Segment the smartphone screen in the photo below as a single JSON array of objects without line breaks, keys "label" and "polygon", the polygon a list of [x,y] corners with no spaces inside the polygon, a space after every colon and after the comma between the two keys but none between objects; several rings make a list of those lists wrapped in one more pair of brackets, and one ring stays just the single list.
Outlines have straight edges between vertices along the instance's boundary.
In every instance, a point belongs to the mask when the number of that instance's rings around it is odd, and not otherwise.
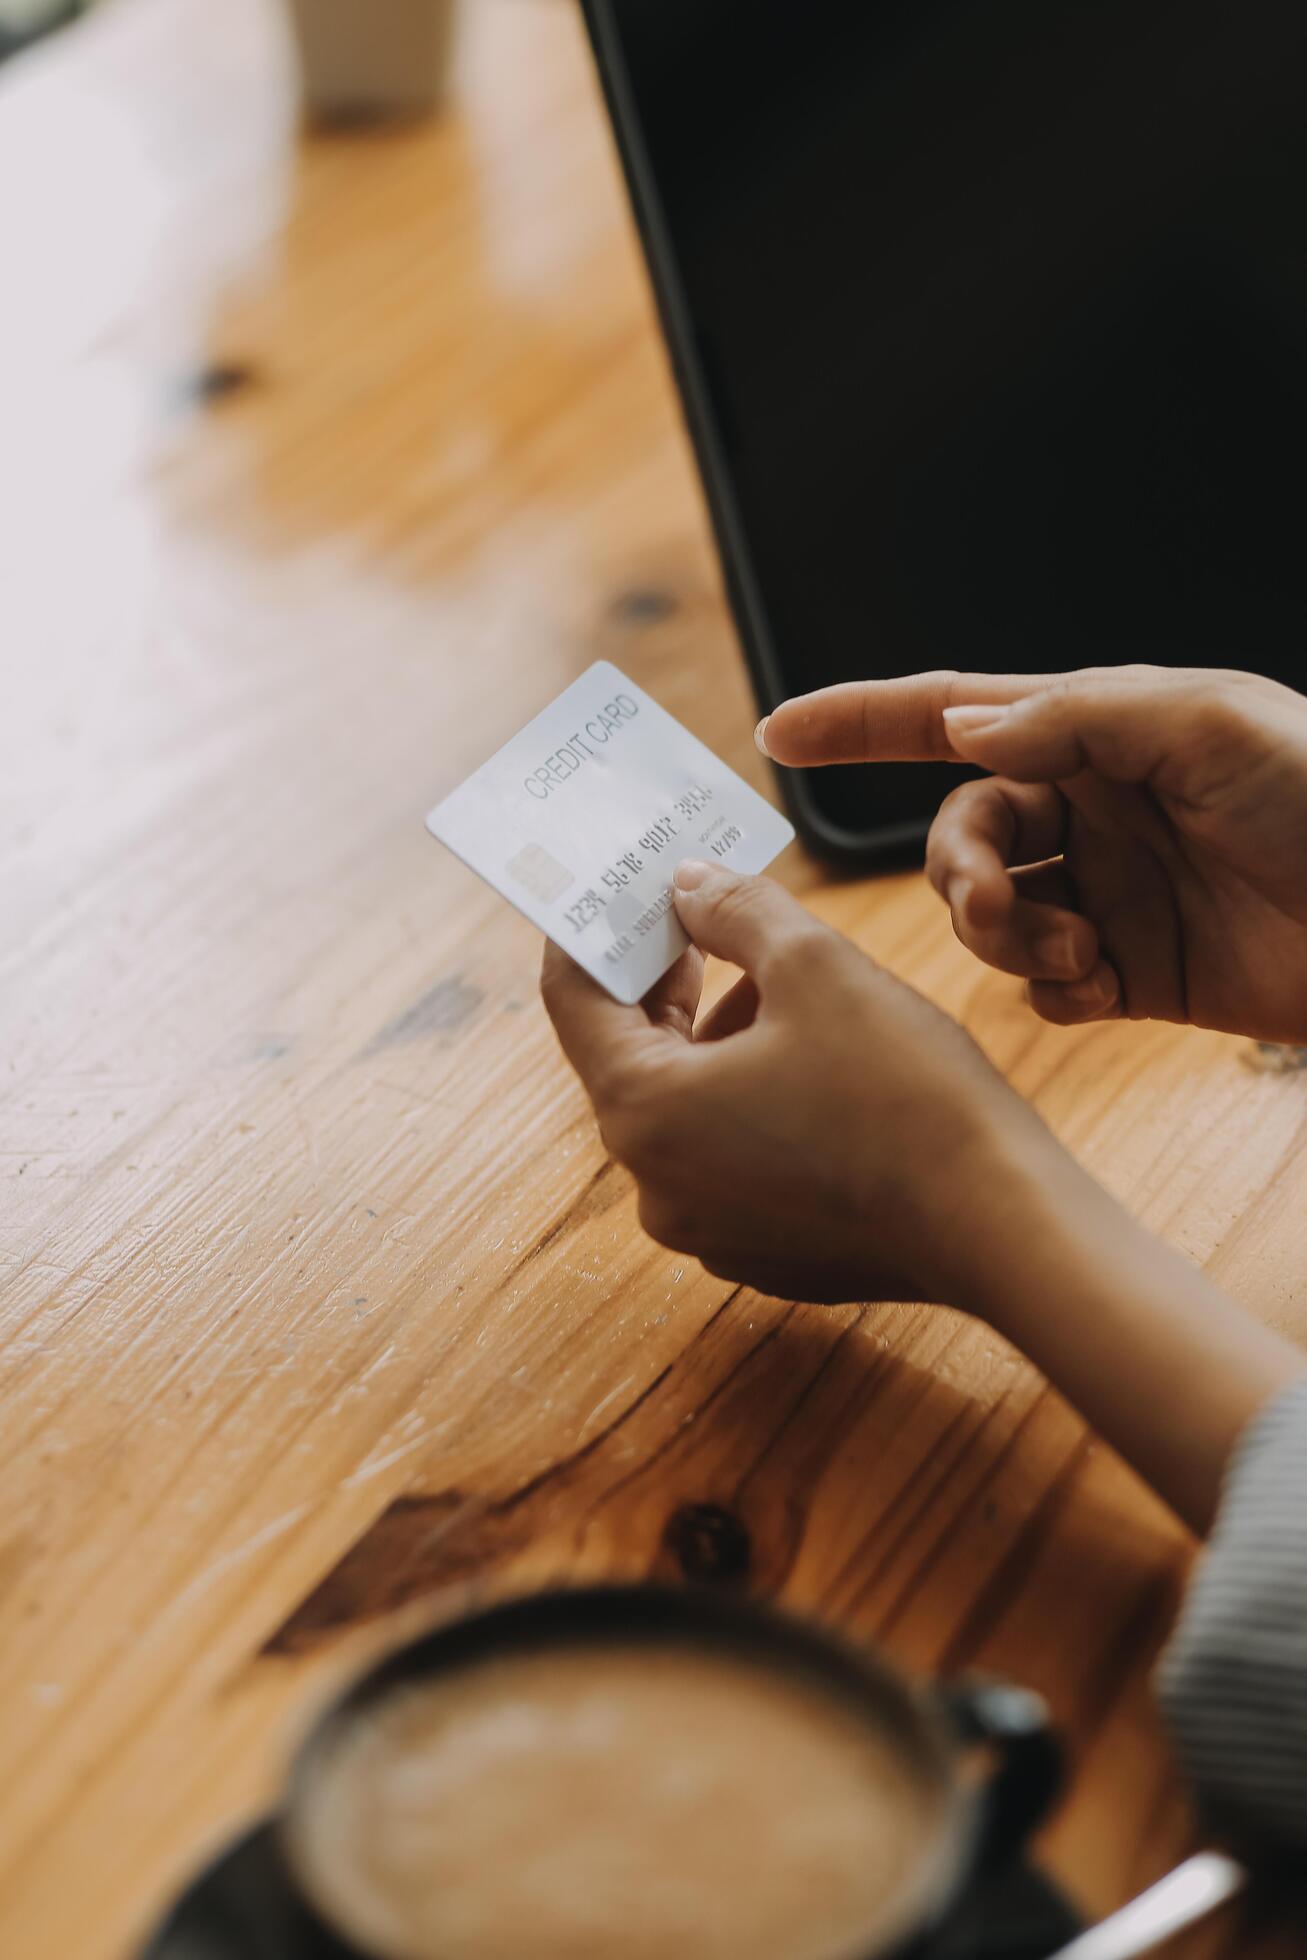
[{"label": "smartphone screen", "polygon": [[[937,667],[1035,671],[1137,660],[1248,667],[1303,685],[1307,647],[1304,463],[1307,445],[1307,6],[1294,0],[908,0],[587,0],[632,188],[682,381],[761,705],[836,681]],[[924,826],[958,771],[904,765],[811,772],[801,783],[810,836],[848,850]]]}]

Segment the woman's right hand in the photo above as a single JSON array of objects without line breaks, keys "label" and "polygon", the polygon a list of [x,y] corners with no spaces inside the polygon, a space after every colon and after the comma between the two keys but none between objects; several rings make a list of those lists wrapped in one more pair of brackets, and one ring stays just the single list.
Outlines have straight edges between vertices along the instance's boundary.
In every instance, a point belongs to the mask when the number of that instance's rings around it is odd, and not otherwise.
[{"label": "woman's right hand", "polygon": [[929,836],[927,873],[949,904],[958,936],[982,961],[1028,979],[1031,1003],[1046,1019],[1065,1024],[1120,1015],[1182,1021],[1284,1042],[1307,1041],[1307,700],[1284,686],[1236,672],[1129,667],[1035,677],[936,673],[833,687],[783,703],[759,728],[759,744],[774,760],[791,768],[857,761],[963,759],[994,773],[956,789],[942,806]]}]

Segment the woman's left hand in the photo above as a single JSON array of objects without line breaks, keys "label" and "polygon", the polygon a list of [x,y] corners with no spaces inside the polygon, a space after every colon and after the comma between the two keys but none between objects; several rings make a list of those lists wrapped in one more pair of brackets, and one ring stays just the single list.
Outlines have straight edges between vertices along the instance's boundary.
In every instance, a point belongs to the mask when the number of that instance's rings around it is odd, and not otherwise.
[{"label": "woman's left hand", "polygon": [[695,1028],[704,965],[699,950],[689,951],[639,1007],[620,1006],[552,944],[545,951],[543,997],[565,1051],[589,1093],[608,1147],[637,1179],[642,1224],[655,1240],[698,1257],[710,1271],[782,1297],[824,1301],[920,1298],[986,1312],[1015,1246],[1038,1226],[1053,1164],[1079,1175],[1033,1111],[1009,1088],[962,1029],[769,881],[693,864],[677,873],[677,912],[697,947],[737,964],[745,977]]},{"label": "woman's left hand", "polygon": [[557,1032],[593,1101],[610,1150],[636,1177],[643,1226],[660,1242],[698,1257],[710,1272],[786,1299],[811,1301],[922,1300],[948,1303],[980,1315],[1023,1350],[1182,1515],[1201,1530],[1211,1521],[1232,1448],[1252,1415],[1304,1369],[1302,1353],[1228,1303],[1196,1269],[1141,1228],[1068,1155],[958,1026],[765,879],[738,878],[717,867],[680,867],[677,911],[697,946],[742,966],[745,978],[695,1026],[703,970],[700,952],[690,951],[640,1007],[622,1007],[552,945],[546,952],[542,989]]}]

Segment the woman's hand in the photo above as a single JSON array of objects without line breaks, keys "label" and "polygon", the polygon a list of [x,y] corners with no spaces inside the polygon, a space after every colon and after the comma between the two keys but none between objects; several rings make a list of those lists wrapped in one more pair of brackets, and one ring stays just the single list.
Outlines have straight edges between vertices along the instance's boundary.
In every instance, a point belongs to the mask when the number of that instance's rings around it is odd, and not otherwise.
[{"label": "woman's hand", "polygon": [[663,1244],[698,1257],[711,1272],[784,1298],[824,1301],[913,1298],[950,1303],[981,1315],[1017,1344],[1183,1515],[1202,1529],[1213,1515],[1228,1454],[1252,1414],[1303,1368],[1303,1356],[1229,1304],[1193,1267],[1146,1233],[1076,1165],[959,1027],[767,881],[694,864],[678,869],[677,911],[697,946],[744,967],[744,977],[695,1028],[703,958],[691,950],[640,1007],[621,1006],[551,944],[545,952],[542,992],[563,1046],[593,1101],[608,1148],[635,1176],[644,1228]]},{"label": "woman's hand", "polygon": [[1049,1021],[1072,1023],[1118,1015],[1184,1021],[1272,1040],[1307,1041],[1307,700],[1287,688],[1246,674],[1133,667],[1034,677],[935,673],[831,688],[786,702],[759,729],[760,746],[778,762],[794,767],[853,761],[962,758],[995,773],[961,787],[943,803],[929,837],[927,872],[950,906],[958,938],[988,964],[1028,979],[1031,1004]]},{"label": "woman's hand", "polygon": [[694,1031],[702,974],[701,955],[690,951],[640,1007],[621,1007],[556,948],[547,947],[542,979],[545,1002],[565,1051],[592,1098],[607,1145],[638,1182],[641,1222],[655,1240],[698,1257],[710,1271],[776,1295],[822,1301],[878,1298],[943,1300],[980,1311],[1036,1207],[1041,1165],[1066,1156],[1033,1112],[1013,1093],[960,1027],[807,912],[776,884],[703,865],[683,865],[677,873],[677,910],[697,946],[744,968],[744,977]]}]

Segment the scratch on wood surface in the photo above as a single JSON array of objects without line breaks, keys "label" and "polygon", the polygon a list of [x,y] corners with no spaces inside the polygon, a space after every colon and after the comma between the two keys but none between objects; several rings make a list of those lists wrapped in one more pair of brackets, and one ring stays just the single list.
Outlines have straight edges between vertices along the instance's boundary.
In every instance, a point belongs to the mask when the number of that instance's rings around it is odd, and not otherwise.
[{"label": "scratch on wood surface", "polygon": [[370,1481],[423,1445],[432,1441],[446,1425],[423,1429],[382,1456],[369,1458],[342,1482],[342,1489],[352,1489]]},{"label": "scratch on wood surface", "polygon": [[626,1193],[625,1175],[613,1159],[605,1159],[589,1178],[579,1192],[567,1205],[561,1215],[527,1251],[521,1255],[505,1275],[505,1281],[511,1281],[533,1262],[541,1258],[567,1231],[577,1229],[605,1211]]},{"label": "scratch on wood surface", "polygon": [[171,1603],[169,1613],[174,1614],[185,1611],[199,1595],[225,1573],[264,1546],[287,1532],[305,1516],[311,1507],[305,1502],[290,1511],[264,1525],[247,1540],[227,1551],[196,1575]]},{"label": "scratch on wood surface", "polygon": [[578,1434],[582,1439],[597,1424],[609,1408],[623,1396],[632,1385],[633,1378],[627,1377],[602,1398],[589,1414],[578,1426]]}]

